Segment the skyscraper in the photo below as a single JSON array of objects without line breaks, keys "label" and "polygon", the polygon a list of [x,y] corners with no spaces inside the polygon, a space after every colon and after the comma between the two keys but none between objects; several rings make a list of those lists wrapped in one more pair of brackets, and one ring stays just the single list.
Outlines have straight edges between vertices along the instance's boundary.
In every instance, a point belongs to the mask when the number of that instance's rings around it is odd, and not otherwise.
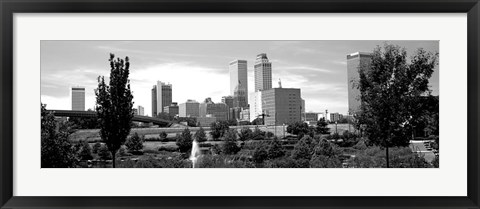
[{"label": "skyscraper", "polygon": [[257,55],[254,67],[255,87],[255,91],[266,90],[271,89],[272,87],[272,66],[267,57],[266,53],[262,53],[258,55]]},{"label": "skyscraper", "polygon": [[138,115],[143,116],[144,114],[144,107],[139,105],[137,109],[138,109]]},{"label": "skyscraper", "polygon": [[360,99],[360,90],[358,89],[359,73],[358,71],[361,66],[368,67],[371,62],[372,54],[364,52],[357,52],[347,55],[347,60],[348,94],[348,115],[352,115],[359,111],[361,102]]},{"label": "skyscraper", "polygon": [[261,90],[262,104],[262,108],[265,114],[268,114],[265,118],[265,125],[277,125],[288,124],[302,120],[301,119],[301,111],[302,103],[301,94],[301,90],[296,88],[274,88],[262,91]]},{"label": "skyscraper", "polygon": [[229,63],[230,83],[230,95],[234,95],[235,91],[236,87],[237,89],[238,84],[241,84],[240,90],[245,90],[243,91],[248,92],[248,88],[247,65],[247,61],[245,60],[235,60]]},{"label": "skyscraper", "polygon": [[71,90],[72,108],[72,110],[76,110],[85,111],[85,87],[72,87]]},{"label": "skyscraper", "polygon": [[165,106],[169,106],[172,102],[172,86],[171,84],[167,84],[163,82],[159,81],[157,81],[157,85],[154,85],[152,89],[152,116],[154,116],[158,114],[159,113],[164,112],[164,108]]},{"label": "skyscraper", "polygon": [[197,101],[193,100],[188,100],[184,103],[181,103],[179,106],[179,117],[199,117],[199,104]]}]

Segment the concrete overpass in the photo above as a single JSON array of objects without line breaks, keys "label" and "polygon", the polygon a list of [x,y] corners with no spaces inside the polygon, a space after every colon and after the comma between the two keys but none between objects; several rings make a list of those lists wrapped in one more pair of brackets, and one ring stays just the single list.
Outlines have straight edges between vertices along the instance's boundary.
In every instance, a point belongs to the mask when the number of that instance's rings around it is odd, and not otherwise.
[{"label": "concrete overpass", "polygon": [[[94,111],[87,111],[67,110],[47,110],[54,114],[54,116],[63,117],[96,117],[96,112]],[[132,120],[137,122],[152,123],[156,125],[163,126],[171,126],[174,122],[158,118],[146,116],[134,115],[133,119]]]}]

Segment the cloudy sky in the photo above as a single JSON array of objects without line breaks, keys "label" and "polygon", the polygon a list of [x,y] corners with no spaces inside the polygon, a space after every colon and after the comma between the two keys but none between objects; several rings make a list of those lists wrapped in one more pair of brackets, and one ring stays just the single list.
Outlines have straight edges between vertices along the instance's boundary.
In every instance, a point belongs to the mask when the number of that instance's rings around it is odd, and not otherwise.
[{"label": "cloudy sky", "polygon": [[[94,90],[97,86],[97,76],[108,77],[110,70],[108,60],[110,52],[121,58],[129,56],[131,65],[130,72],[130,80],[136,106],[140,105],[145,108],[145,114],[151,115],[151,88],[158,80],[172,84],[174,102],[182,103],[189,99],[194,99],[200,102],[210,96],[214,102],[220,102],[221,97],[229,94],[229,79],[228,62],[237,59],[248,60],[248,79],[249,92],[253,92],[254,84],[253,64],[257,54],[265,52],[272,63],[273,87],[278,87],[278,80],[281,79],[283,88],[301,88],[302,97],[306,102],[306,111],[324,112],[326,108],[330,112],[348,113],[346,55],[357,51],[370,52],[378,45],[383,46],[386,41],[41,41],[41,99],[48,109],[71,109],[71,102],[69,90],[71,86],[86,86],[86,108],[93,108],[95,104]],[[433,52],[439,52],[438,41],[388,41],[387,43],[396,44],[406,48],[409,57],[418,47]],[[438,66],[429,82],[434,95],[439,95],[439,71]]]}]

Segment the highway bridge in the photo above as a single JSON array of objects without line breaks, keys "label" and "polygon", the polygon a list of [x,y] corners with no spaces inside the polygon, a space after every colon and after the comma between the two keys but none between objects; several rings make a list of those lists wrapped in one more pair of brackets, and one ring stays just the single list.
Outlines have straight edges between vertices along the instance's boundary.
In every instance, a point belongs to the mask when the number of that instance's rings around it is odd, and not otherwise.
[{"label": "highway bridge", "polygon": [[[54,116],[63,117],[96,117],[96,112],[94,111],[87,111],[67,110],[47,110],[54,114]],[[161,126],[171,126],[174,122],[158,118],[146,116],[134,115],[133,119],[132,120],[137,122],[150,123]]]}]

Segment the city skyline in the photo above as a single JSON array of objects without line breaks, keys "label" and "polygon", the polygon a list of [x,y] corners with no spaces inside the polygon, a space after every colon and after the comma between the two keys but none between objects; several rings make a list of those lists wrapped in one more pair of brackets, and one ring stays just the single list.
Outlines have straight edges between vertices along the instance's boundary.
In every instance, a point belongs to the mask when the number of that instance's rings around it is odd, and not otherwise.
[{"label": "city skyline", "polygon": [[[85,87],[85,109],[93,108],[95,104],[94,90],[97,86],[97,76],[109,76],[108,53],[113,53],[119,57],[129,56],[131,61],[130,79],[134,98],[135,106],[142,105],[147,112],[151,112],[151,85],[159,80],[173,85],[172,102],[184,103],[189,99],[201,101],[210,96],[215,103],[220,103],[222,97],[231,95],[229,63],[235,60],[247,60],[248,83],[254,83],[254,65],[257,54],[265,53],[271,61],[273,88],[278,87],[277,81],[281,78],[283,88],[301,88],[302,97],[306,102],[306,112],[324,112],[326,108],[330,112],[348,113],[347,55],[358,51],[371,52],[378,45],[383,46],[384,41],[42,41],[41,76],[41,99],[48,109],[69,109],[69,87],[77,85]],[[409,57],[419,46],[430,52],[438,52],[438,41],[387,41],[405,47]],[[438,66],[429,82],[434,95],[438,95]],[[248,95],[254,91],[254,85],[248,85]]]}]

